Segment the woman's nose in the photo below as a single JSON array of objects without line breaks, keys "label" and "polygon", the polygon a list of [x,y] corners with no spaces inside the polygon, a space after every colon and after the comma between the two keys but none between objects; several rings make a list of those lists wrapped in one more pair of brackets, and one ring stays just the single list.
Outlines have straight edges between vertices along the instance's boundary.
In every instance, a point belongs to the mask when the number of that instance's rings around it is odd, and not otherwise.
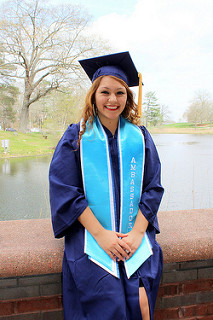
[{"label": "woman's nose", "polygon": [[113,93],[111,93],[109,97],[109,101],[112,102],[117,101],[117,98],[115,94]]}]

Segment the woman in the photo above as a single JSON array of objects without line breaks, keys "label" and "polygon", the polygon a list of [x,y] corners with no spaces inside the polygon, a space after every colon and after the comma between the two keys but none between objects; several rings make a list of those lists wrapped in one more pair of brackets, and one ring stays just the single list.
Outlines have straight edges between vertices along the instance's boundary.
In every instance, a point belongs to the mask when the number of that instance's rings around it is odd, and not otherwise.
[{"label": "woman", "polygon": [[155,234],[159,232],[157,213],[163,192],[160,180],[160,163],[157,152],[151,137],[146,129],[137,125],[139,119],[137,107],[133,99],[133,95],[129,87],[137,84],[137,72],[128,52],[79,61],[92,81],[92,86],[86,97],[85,106],[81,123],[71,125],[64,134],[55,151],[50,168],[50,198],[54,233],[57,238],[65,236],[65,250],[63,262],[63,294],[64,316],[65,320],[101,319],[110,320],[123,319],[134,320],[141,319],[145,320],[153,319],[154,308],[162,269],[162,253],[160,247],[155,240]]}]

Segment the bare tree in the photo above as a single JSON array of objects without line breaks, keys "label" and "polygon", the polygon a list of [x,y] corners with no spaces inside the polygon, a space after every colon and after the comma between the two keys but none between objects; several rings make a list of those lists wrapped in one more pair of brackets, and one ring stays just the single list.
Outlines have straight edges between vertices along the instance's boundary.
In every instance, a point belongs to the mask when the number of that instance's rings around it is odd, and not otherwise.
[{"label": "bare tree", "polygon": [[168,105],[162,104],[160,105],[160,109],[161,119],[160,124],[164,124],[170,121],[171,121],[170,116],[171,112]]},{"label": "bare tree", "polygon": [[195,95],[189,107],[185,113],[184,116],[186,117],[188,122],[190,122],[194,123],[196,129],[198,123],[204,124],[202,123],[208,122],[212,123],[213,119],[212,120],[213,114],[213,105],[208,93],[205,91],[200,91],[195,94]]},{"label": "bare tree", "polygon": [[13,108],[18,96],[19,90],[13,85],[12,81],[8,81],[8,78],[4,76],[10,74],[11,70],[15,69],[11,67],[7,67],[5,64],[4,56],[2,52],[2,48],[0,46],[0,123],[1,123],[4,130],[5,130],[7,126],[15,121],[15,115],[16,113]]},{"label": "bare tree", "polygon": [[158,98],[156,97],[156,93],[152,91],[148,91],[145,95],[144,104],[143,102],[144,108],[145,126],[151,125],[156,126],[156,125],[159,121],[160,123],[162,119],[160,111],[160,105],[158,102]]},{"label": "bare tree", "polygon": [[79,57],[87,56],[94,51],[96,53],[104,50],[101,42],[92,37],[88,37],[84,33],[88,23],[88,17],[79,8],[72,5],[52,7],[48,6],[45,1],[33,0],[29,1],[25,0],[15,0],[4,3],[4,7],[0,7],[0,40],[5,54],[6,66],[14,66],[17,68],[11,72],[9,76],[23,81],[24,88],[22,108],[20,118],[20,131],[26,131],[29,117],[29,106],[53,90],[57,89],[62,85],[67,84],[74,79],[79,79],[80,73],[80,67],[77,61]]},{"label": "bare tree", "polygon": [[12,65],[7,65],[9,64],[5,63],[5,56],[4,54],[2,45],[0,43],[0,84],[2,85],[6,85],[11,84],[11,79],[9,79],[9,77],[11,73],[11,71],[14,71],[15,69],[16,68]]}]

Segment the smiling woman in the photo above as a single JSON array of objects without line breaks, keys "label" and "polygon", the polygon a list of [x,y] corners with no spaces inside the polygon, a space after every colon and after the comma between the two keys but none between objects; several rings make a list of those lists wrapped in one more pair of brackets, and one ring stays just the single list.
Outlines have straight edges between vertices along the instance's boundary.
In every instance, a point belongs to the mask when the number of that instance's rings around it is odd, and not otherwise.
[{"label": "smiling woman", "polygon": [[160,179],[161,173],[159,157],[152,139],[146,128],[137,125],[139,121],[138,107],[134,100],[130,87],[139,85],[138,73],[128,51],[120,53],[83,60],[79,61],[92,82],[92,85],[86,97],[81,123],[73,124],[66,130],[55,151],[50,167],[50,200],[54,233],[57,238],[65,236],[65,252],[63,266],[63,293],[64,315],[65,320],[84,318],[110,320],[126,319],[131,320],[153,320],[155,303],[162,270],[162,251],[155,239],[155,234],[159,232],[157,213],[163,193]]}]

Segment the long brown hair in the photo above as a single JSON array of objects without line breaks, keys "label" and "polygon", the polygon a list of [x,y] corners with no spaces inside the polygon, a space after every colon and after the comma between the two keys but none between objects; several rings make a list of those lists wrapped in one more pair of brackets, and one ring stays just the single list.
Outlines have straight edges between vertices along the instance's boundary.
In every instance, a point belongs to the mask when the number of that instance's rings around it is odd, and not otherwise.
[{"label": "long brown hair", "polygon": [[[86,129],[86,123],[88,123],[89,127],[92,127],[93,119],[94,121],[95,112],[94,108],[95,102],[95,93],[99,86],[101,81],[104,76],[100,76],[94,81],[85,98],[85,104],[84,109],[82,115],[82,124],[81,122],[82,129],[79,133],[79,135],[78,146],[80,143],[80,141]],[[136,103],[134,101],[133,93],[128,86],[124,81],[116,77],[112,76],[110,76],[120,83],[126,88],[127,92],[127,99],[125,108],[122,113],[122,116],[126,119],[132,123],[137,125],[139,122],[140,117],[138,115],[138,107]]]}]

